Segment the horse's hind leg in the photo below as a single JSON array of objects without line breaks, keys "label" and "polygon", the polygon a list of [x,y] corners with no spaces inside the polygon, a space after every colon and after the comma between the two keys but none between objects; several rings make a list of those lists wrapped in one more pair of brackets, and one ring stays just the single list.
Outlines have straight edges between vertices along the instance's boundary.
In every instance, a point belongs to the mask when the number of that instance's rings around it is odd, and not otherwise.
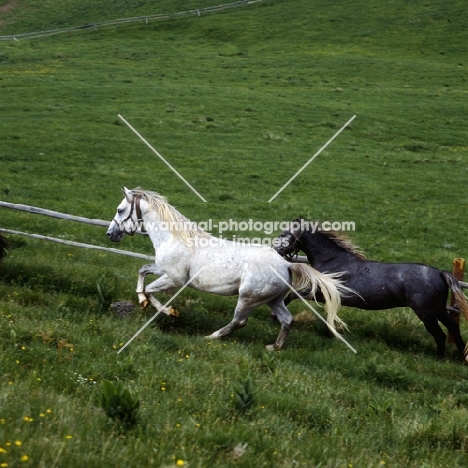
[{"label": "horse's hind leg", "polygon": [[248,318],[252,310],[252,307],[244,307],[240,298],[234,312],[234,316],[232,320],[229,324],[206,337],[208,339],[217,339],[225,336],[235,330],[243,327],[246,325]]},{"label": "horse's hind leg", "polygon": [[281,349],[288,334],[293,324],[294,320],[293,316],[285,306],[283,300],[276,300],[271,302],[267,304],[271,309],[273,314],[279,321],[281,325],[281,329],[275,343],[271,345],[266,345],[266,350],[273,351]]},{"label": "horse's hind leg", "polygon": [[426,329],[433,337],[436,343],[437,347],[437,355],[440,360],[445,356],[445,350],[446,336],[441,328],[438,323],[437,318],[432,316],[430,319],[425,319],[423,322]]},{"label": "horse's hind leg", "polygon": [[[291,292],[285,297],[284,301],[284,305],[286,306],[294,300],[298,298],[299,297],[297,293],[295,292]],[[310,294],[310,290],[305,290],[307,291],[301,291],[300,294],[303,298],[308,299]],[[277,320],[279,321],[273,309],[272,309],[270,317],[271,319],[276,321]]]},{"label": "horse's hind leg", "polygon": [[[267,303],[275,317],[278,319],[281,325],[281,329],[279,334],[275,343],[266,347],[269,350],[277,350],[281,349],[294,321],[293,317],[289,311],[284,305],[282,298]],[[217,339],[225,336],[235,330],[244,327],[247,323],[248,318],[253,308],[254,307],[263,303],[264,302],[256,302],[254,306],[247,306],[248,302],[239,297],[239,300],[235,310],[233,319],[229,324],[206,337],[208,339]]]},{"label": "horse's hind leg", "polygon": [[454,339],[457,347],[461,356],[468,362],[468,354],[465,353],[465,344],[461,336],[460,329],[459,325],[457,323],[448,312],[445,310],[439,314],[439,320],[447,329],[450,334]]}]

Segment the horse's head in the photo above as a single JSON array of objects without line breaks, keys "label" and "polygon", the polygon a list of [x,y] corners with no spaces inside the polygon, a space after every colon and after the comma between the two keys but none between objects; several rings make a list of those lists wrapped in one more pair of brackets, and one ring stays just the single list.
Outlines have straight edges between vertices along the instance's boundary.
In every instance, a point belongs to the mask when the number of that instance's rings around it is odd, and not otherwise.
[{"label": "horse's head", "polygon": [[135,194],[130,190],[124,187],[122,191],[125,197],[118,207],[117,212],[106,233],[112,242],[119,242],[125,234],[132,235],[139,230],[144,231],[140,204],[141,202],[141,195]]},{"label": "horse's head", "polygon": [[298,254],[300,248],[299,244],[300,240],[303,230],[302,226],[303,226],[302,218],[299,218],[292,222],[289,229],[282,232],[273,242],[273,248],[282,256],[291,259]]}]

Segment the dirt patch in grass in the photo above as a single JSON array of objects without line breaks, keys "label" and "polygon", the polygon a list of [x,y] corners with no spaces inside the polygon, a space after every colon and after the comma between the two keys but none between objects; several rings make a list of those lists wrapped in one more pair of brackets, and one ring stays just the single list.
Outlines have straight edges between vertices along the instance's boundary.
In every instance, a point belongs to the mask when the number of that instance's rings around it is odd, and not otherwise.
[{"label": "dirt patch in grass", "polygon": [[2,16],[14,9],[19,4],[19,0],[10,0],[5,4],[1,6],[0,7],[0,27],[4,26],[4,21],[2,20]]}]

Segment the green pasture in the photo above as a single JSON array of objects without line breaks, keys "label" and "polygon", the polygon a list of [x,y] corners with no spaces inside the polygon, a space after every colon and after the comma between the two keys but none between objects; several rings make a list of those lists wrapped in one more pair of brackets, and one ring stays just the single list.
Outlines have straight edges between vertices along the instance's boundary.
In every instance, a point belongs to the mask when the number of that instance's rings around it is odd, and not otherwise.
[{"label": "green pasture", "polygon": [[[392,262],[416,261],[451,270],[453,257],[468,257],[466,218],[468,200],[467,87],[468,27],[465,1],[388,1],[267,0],[212,14],[82,29],[41,38],[0,41],[0,200],[30,205],[80,216],[111,220],[122,197],[120,187],[142,187],[160,192],[187,217],[196,221],[289,221],[300,215],[313,220],[354,221],[357,229],[348,235],[373,259]],[[435,343],[410,309],[374,312],[343,308],[340,314],[351,330],[345,337],[358,351],[355,355],[342,342],[328,338],[322,324],[298,301],[289,307],[298,319],[282,351],[270,354],[263,347],[274,341],[279,329],[263,306],[254,312],[247,326],[219,342],[202,338],[230,321],[236,300],[185,290],[175,301],[180,318],[160,317],[119,355],[118,351],[154,313],[153,309],[120,317],[108,303],[135,301],[136,277],[143,260],[10,235],[8,256],[0,268],[0,467],[214,467],[443,467],[468,465],[468,372],[450,343],[445,361],[435,360]],[[0,14],[0,37],[162,13],[174,13],[218,5],[218,1],[62,1],[22,0]],[[114,248],[105,235],[105,229],[1,208],[0,227]],[[138,405],[135,422],[120,418],[103,396],[110,383],[120,383]],[[208,200],[204,204],[123,122],[120,113]],[[354,121],[269,204],[268,200],[355,114]],[[150,255],[154,252],[147,236],[125,237],[118,247]],[[261,237],[264,233],[231,231],[224,236]],[[468,339],[468,328],[462,318],[462,335]]]}]

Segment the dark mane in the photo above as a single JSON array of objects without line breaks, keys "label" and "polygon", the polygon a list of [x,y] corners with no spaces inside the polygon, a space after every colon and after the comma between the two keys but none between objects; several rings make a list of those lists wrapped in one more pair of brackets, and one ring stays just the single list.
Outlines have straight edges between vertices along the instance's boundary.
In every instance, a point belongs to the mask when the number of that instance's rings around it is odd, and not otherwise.
[{"label": "dark mane", "polygon": [[352,240],[342,232],[338,231],[330,230],[326,230],[320,229],[319,233],[333,242],[339,247],[363,260],[367,258],[362,250],[352,242]]}]

